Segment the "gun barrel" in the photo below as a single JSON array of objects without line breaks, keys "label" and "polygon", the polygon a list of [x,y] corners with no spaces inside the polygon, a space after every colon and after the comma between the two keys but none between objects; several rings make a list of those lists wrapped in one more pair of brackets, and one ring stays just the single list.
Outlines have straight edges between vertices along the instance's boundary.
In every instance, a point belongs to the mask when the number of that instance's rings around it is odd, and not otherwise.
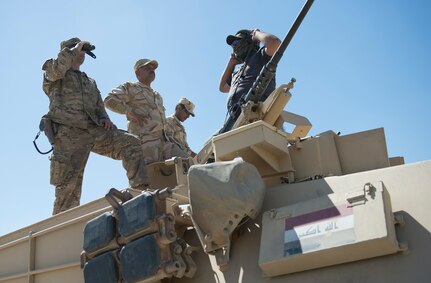
[{"label": "gun barrel", "polygon": [[248,101],[258,102],[260,98],[267,88],[270,82],[275,75],[276,68],[284,53],[302,22],[312,5],[315,0],[307,0],[285,37],[280,45],[270,60],[262,69],[258,77],[249,91],[240,103],[244,103]]},{"label": "gun barrel", "polygon": [[315,0],[307,0],[291,27],[289,31],[275,53],[267,64],[266,67],[269,71],[275,72],[277,66],[286,49],[287,48],[306,15],[311,7],[314,1]]}]

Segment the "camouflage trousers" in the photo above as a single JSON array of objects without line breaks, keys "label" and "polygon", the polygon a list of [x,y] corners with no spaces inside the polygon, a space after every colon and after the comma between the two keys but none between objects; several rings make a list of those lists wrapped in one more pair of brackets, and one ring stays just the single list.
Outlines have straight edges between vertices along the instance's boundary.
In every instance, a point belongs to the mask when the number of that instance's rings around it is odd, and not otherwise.
[{"label": "camouflage trousers", "polygon": [[164,135],[162,131],[159,133],[155,134],[141,135],[139,136],[142,142],[143,153],[146,164],[149,164],[154,162],[163,161],[171,158],[177,156],[185,158],[189,158],[188,154],[177,145],[167,140]]},{"label": "camouflage trousers", "polygon": [[94,125],[90,125],[87,130],[63,125],[58,125],[58,131],[55,137],[54,151],[51,157],[50,183],[55,186],[55,199],[54,204],[53,215],[79,205],[81,196],[83,177],[84,171],[90,152],[93,152],[117,160],[121,160],[131,187],[139,187],[149,184],[149,180],[142,150],[141,141],[135,136],[120,130],[107,130],[102,127]]}]

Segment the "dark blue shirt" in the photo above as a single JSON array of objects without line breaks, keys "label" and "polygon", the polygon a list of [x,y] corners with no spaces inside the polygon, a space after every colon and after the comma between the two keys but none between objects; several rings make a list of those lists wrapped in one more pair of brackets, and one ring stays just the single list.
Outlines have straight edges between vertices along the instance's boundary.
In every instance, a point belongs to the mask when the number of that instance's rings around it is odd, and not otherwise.
[{"label": "dark blue shirt", "polygon": [[[226,82],[230,87],[227,107],[230,112],[234,105],[238,103],[241,97],[246,95],[260,73],[263,67],[268,63],[272,56],[267,55],[264,46],[257,51],[253,54],[248,56],[245,62],[241,66],[238,70],[233,73],[231,78]],[[275,88],[275,76],[274,76],[264,93],[260,100],[260,101],[264,101],[272,92]]]}]

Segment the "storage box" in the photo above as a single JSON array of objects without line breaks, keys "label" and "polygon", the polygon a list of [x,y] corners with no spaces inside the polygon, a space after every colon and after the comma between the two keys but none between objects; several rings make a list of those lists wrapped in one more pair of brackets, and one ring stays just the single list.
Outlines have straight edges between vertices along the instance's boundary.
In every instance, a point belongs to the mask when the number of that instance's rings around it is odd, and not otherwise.
[{"label": "storage box", "polygon": [[366,184],[362,187],[342,193],[333,194],[288,206],[267,211],[263,214],[262,223],[262,234],[259,255],[259,265],[266,276],[274,276],[333,265],[395,253],[400,250],[395,232],[394,221],[389,194],[381,182],[373,184]]}]

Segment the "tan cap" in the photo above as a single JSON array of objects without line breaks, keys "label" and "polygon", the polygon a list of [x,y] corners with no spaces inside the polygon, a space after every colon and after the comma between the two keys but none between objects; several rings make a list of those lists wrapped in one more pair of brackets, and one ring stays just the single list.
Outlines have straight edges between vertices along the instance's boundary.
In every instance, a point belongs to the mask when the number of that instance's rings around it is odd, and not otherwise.
[{"label": "tan cap", "polygon": [[194,111],[195,105],[190,101],[186,98],[181,98],[178,103],[179,104],[180,104],[184,105],[185,109],[189,112],[191,116],[195,117],[195,115]]},{"label": "tan cap", "polygon": [[141,59],[139,60],[135,63],[134,68],[135,71],[141,67],[145,66],[149,64],[153,64],[155,69],[156,68],[158,67],[158,62],[156,60],[146,59]]},{"label": "tan cap", "polygon": [[62,48],[60,48],[61,50],[66,47],[75,46],[78,42],[82,41],[79,38],[75,37],[70,39],[69,39],[61,42],[60,47]]}]

